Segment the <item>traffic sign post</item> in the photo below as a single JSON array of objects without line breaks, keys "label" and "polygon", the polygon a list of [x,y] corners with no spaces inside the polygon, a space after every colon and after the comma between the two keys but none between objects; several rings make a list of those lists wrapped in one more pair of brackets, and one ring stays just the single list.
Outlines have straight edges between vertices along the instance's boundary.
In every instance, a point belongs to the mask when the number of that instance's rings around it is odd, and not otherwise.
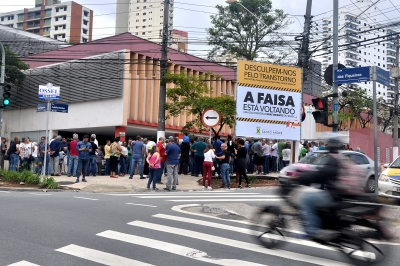
[{"label": "traffic sign post", "polygon": [[202,122],[205,127],[209,127],[210,129],[210,144],[211,142],[212,128],[219,124],[221,120],[221,114],[217,111],[211,108],[209,108],[204,111],[202,115]]}]

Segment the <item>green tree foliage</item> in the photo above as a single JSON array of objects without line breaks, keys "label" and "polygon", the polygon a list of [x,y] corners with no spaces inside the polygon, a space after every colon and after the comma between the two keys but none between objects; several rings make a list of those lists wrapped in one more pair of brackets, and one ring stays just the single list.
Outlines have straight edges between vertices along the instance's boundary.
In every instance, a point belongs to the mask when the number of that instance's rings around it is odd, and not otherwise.
[{"label": "green tree foliage", "polygon": [[214,135],[218,135],[225,124],[231,128],[235,125],[236,105],[235,100],[228,96],[212,97],[208,96],[210,90],[208,86],[209,82],[218,78],[210,73],[205,75],[193,76],[182,72],[179,74],[166,73],[165,78],[166,83],[171,83],[175,84],[175,88],[171,88],[167,90],[167,97],[170,101],[165,107],[168,112],[167,118],[174,117],[181,115],[193,115],[193,120],[187,122],[183,127],[182,133],[196,132],[196,133],[209,130],[210,129],[204,127],[201,120],[202,113],[208,108],[212,108],[221,113],[222,118],[217,130],[213,129]]},{"label": "green tree foliage", "polygon": [[394,116],[394,114],[392,109],[393,108],[381,103],[377,105],[378,121],[378,122],[380,126],[380,130],[383,132],[386,132],[386,130],[391,129],[393,128]]},{"label": "green tree foliage", "polygon": [[[5,81],[6,83],[14,85],[17,89],[21,89],[23,83],[26,78],[25,74],[22,71],[30,68],[28,64],[26,64],[22,61],[20,59],[16,54],[12,52],[8,46],[4,46],[6,58],[5,56]],[[1,52],[1,48],[0,51],[0,61],[2,56]]]},{"label": "green tree foliage", "polygon": [[[281,40],[276,37],[273,32],[281,31],[288,26],[290,22],[283,10],[272,8],[272,2],[269,0],[240,0],[240,3],[256,16],[255,17],[238,4],[234,4],[226,6],[217,5],[218,14],[211,16],[213,27],[208,29],[208,44],[213,47],[209,54],[209,58],[214,58],[218,55],[233,55],[237,58],[243,58],[249,60],[256,58],[262,53],[276,63],[286,56],[272,51],[271,48],[279,49],[282,45]],[[265,37],[269,37],[267,41]]]}]

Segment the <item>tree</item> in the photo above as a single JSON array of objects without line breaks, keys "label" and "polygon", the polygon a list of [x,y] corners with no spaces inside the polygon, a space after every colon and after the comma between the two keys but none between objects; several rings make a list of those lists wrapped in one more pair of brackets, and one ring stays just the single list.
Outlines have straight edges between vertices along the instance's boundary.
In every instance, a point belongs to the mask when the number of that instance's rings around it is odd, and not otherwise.
[{"label": "tree", "polygon": [[[20,60],[20,58],[14,53],[11,50],[8,46],[4,46],[5,54],[5,83],[11,84],[15,86],[17,89],[21,89],[23,83],[26,78],[26,76],[22,71],[22,70],[26,70],[30,68],[29,65]],[[2,55],[0,48],[0,59]]]},{"label": "tree", "polygon": [[377,111],[379,126],[380,124],[380,129],[382,132],[386,132],[386,130],[391,129],[392,129],[393,125],[394,114],[392,109],[393,108],[383,104],[379,104],[377,107]]},{"label": "tree", "polygon": [[166,73],[165,78],[166,83],[172,83],[176,85],[175,88],[171,88],[167,90],[167,97],[170,101],[165,107],[168,112],[167,118],[174,117],[181,115],[193,115],[193,119],[187,122],[183,127],[182,132],[187,133],[191,132],[196,133],[207,131],[209,128],[204,127],[201,120],[202,113],[208,108],[212,108],[221,113],[222,118],[218,126],[218,130],[212,129],[214,135],[218,135],[224,126],[226,125],[232,128],[235,124],[236,108],[235,100],[228,96],[210,97],[208,95],[210,91],[207,84],[208,82],[217,78],[210,73],[204,75],[194,76],[182,72],[179,74]]},{"label": "tree", "polygon": [[[288,54],[276,52],[283,44],[281,40],[271,33],[278,31],[280,32],[289,25],[290,22],[283,10],[272,8],[271,0],[242,0],[239,2],[257,17],[255,17],[241,6],[237,4],[227,6],[217,5],[218,14],[211,16],[212,28],[207,29],[208,35],[207,39],[209,45],[214,47],[209,54],[209,58],[214,58],[220,56],[233,55],[237,58],[243,58],[249,60],[256,58],[263,52],[268,58],[277,63]],[[268,52],[268,48],[273,48],[276,50]],[[265,40],[267,36],[270,40]]]}]

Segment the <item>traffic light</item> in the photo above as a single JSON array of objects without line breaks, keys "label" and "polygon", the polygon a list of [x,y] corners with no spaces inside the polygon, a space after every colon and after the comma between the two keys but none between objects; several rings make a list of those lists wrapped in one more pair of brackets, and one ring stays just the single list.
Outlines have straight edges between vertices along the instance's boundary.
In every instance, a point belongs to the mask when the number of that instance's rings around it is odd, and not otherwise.
[{"label": "traffic light", "polygon": [[316,123],[320,123],[326,125],[324,126],[328,126],[328,101],[326,97],[322,98],[316,98],[312,99],[312,102],[316,110],[317,111],[312,112],[312,114],[314,118]]},{"label": "traffic light", "polygon": [[1,108],[7,107],[10,103],[10,100],[9,99],[11,95],[10,93],[11,87],[9,84],[2,84],[3,88],[3,95],[2,104]]}]

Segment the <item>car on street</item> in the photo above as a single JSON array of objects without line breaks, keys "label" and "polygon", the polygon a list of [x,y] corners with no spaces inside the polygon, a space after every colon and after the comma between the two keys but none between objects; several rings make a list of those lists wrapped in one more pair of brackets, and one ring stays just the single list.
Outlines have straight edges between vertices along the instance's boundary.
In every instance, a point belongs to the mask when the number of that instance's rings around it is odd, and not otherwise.
[{"label": "car on street", "polygon": [[[349,162],[364,170],[365,170],[365,184],[364,191],[370,193],[375,193],[375,184],[374,165],[374,161],[370,158],[364,154],[360,152],[347,150],[343,150],[338,152],[343,155],[349,158]],[[329,152],[326,150],[319,150],[321,151],[316,151],[299,160],[298,164],[299,163],[306,164],[312,167],[316,167],[319,159]],[[290,165],[281,170],[279,174],[279,180],[284,182],[285,178],[286,179],[291,177],[286,174],[293,171],[294,166]],[[399,181],[399,188],[400,186],[400,179]]]},{"label": "car on street", "polygon": [[390,164],[384,164],[383,167],[386,168],[380,175],[378,181],[378,186],[379,196],[381,196],[391,198],[400,198],[400,157],[398,157]]}]

